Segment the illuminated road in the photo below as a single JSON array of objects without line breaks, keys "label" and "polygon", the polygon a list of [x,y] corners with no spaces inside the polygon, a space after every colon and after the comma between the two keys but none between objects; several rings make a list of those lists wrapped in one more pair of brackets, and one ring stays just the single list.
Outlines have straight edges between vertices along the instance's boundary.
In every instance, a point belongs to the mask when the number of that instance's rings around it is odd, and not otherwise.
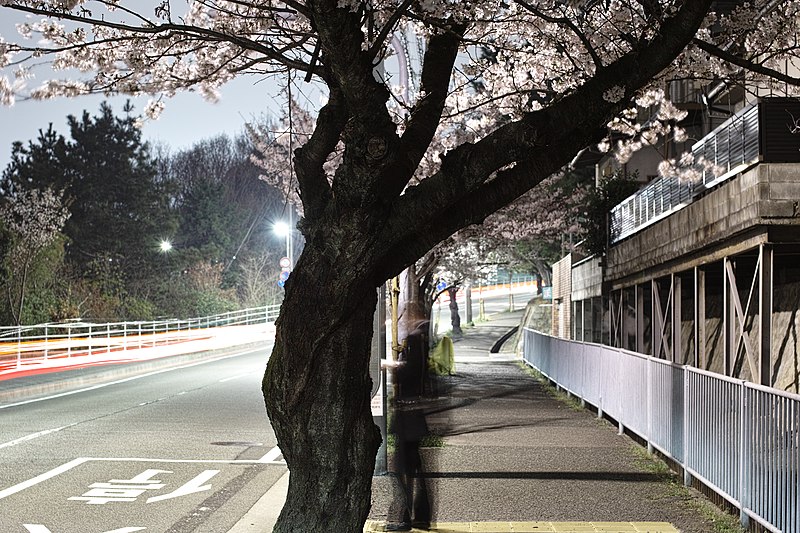
[{"label": "illuminated road", "polygon": [[285,472],[266,414],[259,386],[268,355],[267,346],[264,350],[126,379],[91,390],[28,403],[0,405],[0,530],[4,533],[132,533],[139,530],[148,533],[227,532]]}]

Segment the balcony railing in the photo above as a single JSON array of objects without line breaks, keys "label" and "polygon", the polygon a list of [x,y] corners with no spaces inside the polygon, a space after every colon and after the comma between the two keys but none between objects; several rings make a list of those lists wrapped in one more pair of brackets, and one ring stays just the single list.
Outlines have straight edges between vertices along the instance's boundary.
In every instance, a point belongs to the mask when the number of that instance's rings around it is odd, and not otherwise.
[{"label": "balcony railing", "polygon": [[785,98],[765,98],[734,115],[693,146],[692,153],[696,161],[704,160],[715,167],[715,172],[698,163],[697,168],[700,178],[695,181],[685,181],[675,177],[666,177],[655,180],[611,210],[609,242],[616,243],[681,209],[713,187],[736,176],[750,167],[761,162],[800,162],[800,136],[792,132],[800,118],[800,100]]}]

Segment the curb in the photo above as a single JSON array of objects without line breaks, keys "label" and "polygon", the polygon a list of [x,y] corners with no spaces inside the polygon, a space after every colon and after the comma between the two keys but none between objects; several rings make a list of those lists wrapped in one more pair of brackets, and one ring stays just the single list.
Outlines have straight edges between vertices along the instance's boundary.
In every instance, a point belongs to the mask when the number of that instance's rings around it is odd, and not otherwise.
[{"label": "curb", "polygon": [[[532,522],[450,522],[434,523],[427,529],[411,529],[411,533],[488,533],[492,532],[513,533],[581,533],[592,532],[615,533],[680,533],[678,529],[668,523],[662,522],[552,522],[534,521]],[[366,523],[364,533],[374,533],[386,531],[386,522],[370,520]]]},{"label": "curb", "polygon": [[268,531],[272,531],[281,511],[285,501],[289,482],[289,472],[287,471],[253,506],[227,533],[262,533]]}]

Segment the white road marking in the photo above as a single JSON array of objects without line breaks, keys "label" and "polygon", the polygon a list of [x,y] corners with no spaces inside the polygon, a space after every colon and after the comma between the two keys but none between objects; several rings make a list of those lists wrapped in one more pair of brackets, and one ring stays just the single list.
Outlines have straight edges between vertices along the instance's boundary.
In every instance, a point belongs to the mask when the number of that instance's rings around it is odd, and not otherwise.
[{"label": "white road marking", "polygon": [[92,458],[86,459],[91,461],[110,462],[143,462],[168,463],[205,464],[203,463],[214,464],[249,465],[263,464],[261,460],[248,460],[226,459],[174,459],[152,458]]},{"label": "white road marking", "polygon": [[282,455],[282,453],[279,447],[275,446],[266,454],[262,458],[258,460],[259,463],[270,464],[277,464],[286,465],[285,461],[279,461],[276,459]]},{"label": "white road marking", "polygon": [[27,435],[4,443],[0,444],[0,449],[14,446],[23,442],[29,441],[52,433],[58,432],[64,429],[77,425],[77,423],[73,423],[68,425],[56,428],[45,430]]},{"label": "white road marking", "polygon": [[212,488],[212,484],[204,485],[202,484],[204,483],[212,478],[221,471],[218,470],[206,470],[174,491],[167,494],[151,497],[147,499],[146,503],[151,503],[171,499],[209,490]]},{"label": "white road marking", "polygon": [[263,347],[258,349],[251,349],[243,352],[209,360],[192,363],[171,368],[164,369],[140,375],[100,384],[77,390],[65,392],[49,396],[27,400],[5,405],[0,405],[0,410],[23,405],[54,399],[85,392],[91,391],[110,386],[124,383],[164,373],[228,359],[262,351]]},{"label": "white road marking", "polygon": [[274,461],[267,463],[263,460],[268,456],[276,449],[280,450],[276,447],[267,454],[264,458],[257,460],[238,460],[234,459],[230,460],[222,459],[218,460],[210,459],[173,459],[151,458],[113,458],[81,457],[67,463],[40,475],[3,490],[0,490],[0,500],[27,489],[68,471],[82,464],[93,461],[102,462],[135,462],[158,463],[211,464],[244,465],[275,464],[285,464],[281,462]]},{"label": "white road marking", "polygon": [[78,458],[47,472],[23,482],[3,490],[0,490],[0,500],[36,485],[70,470],[90,460],[89,458]]},{"label": "white road marking", "polygon": [[[27,529],[29,533],[52,533],[46,526],[37,524],[22,524]],[[107,533],[133,533],[139,531],[145,530],[147,527],[125,527],[106,532]]]}]

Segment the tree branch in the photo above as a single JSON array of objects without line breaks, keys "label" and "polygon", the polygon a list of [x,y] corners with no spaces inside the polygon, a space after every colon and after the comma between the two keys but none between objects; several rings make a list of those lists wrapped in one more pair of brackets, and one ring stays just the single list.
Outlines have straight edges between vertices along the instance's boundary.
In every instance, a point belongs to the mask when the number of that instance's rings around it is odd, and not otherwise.
[{"label": "tree branch", "polygon": [[312,220],[321,214],[331,197],[331,189],[323,166],[338,143],[347,118],[347,114],[342,95],[335,87],[331,87],[328,103],[320,111],[313,134],[305,144],[295,150],[296,170],[306,219]]},{"label": "tree branch", "polygon": [[[142,35],[155,35],[172,32],[201,39],[203,38],[218,42],[229,42],[244,49],[260,53],[269,59],[293,69],[299,70],[304,72],[311,71],[315,74],[320,74],[307,63],[289,58],[270,47],[253,40],[236,35],[229,34],[211,29],[195,26],[171,23],[157,24],[150,26],[135,26],[98,19],[79,16],[74,14],[13,4],[6,4],[1,7],[23,12],[50,17],[55,17],[83,24],[119,30]],[[85,47],[90,47],[95,43],[87,42]],[[40,48],[37,51],[49,52],[49,50]]]},{"label": "tree branch", "polygon": [[[488,215],[517,198],[563,166],[581,149],[602,137],[606,123],[626,107],[634,95],[672,62],[691,41],[709,9],[712,0],[699,0],[684,3],[674,16],[665,20],[652,39],[608,65],[572,93],[548,107],[499,128],[475,144],[463,144],[444,157],[439,172],[411,188],[396,202],[392,218],[385,228],[385,238],[392,243],[383,262],[387,269],[378,276],[392,276],[395,268],[409,264],[428,249],[462,227],[482,221]],[[622,85],[624,97],[611,102],[604,96],[609,89]]]},{"label": "tree branch", "polygon": [[524,0],[514,0],[514,2],[538,17],[548,22],[555,24],[563,25],[569,28],[583,44],[585,49],[592,59],[595,65],[595,67],[599,69],[603,67],[603,63],[601,59],[598,55],[586,36],[574,23],[567,18],[563,17],[560,18],[547,15]]},{"label": "tree branch", "polygon": [[375,40],[368,53],[372,57],[376,57],[378,53],[383,47],[390,33],[394,31],[394,29],[402,16],[406,13],[407,9],[414,0],[404,0],[402,4],[393,12],[389,19],[383,27]]},{"label": "tree branch", "polygon": [[412,110],[410,119],[404,133],[401,138],[400,151],[402,158],[390,170],[385,179],[381,194],[386,198],[392,198],[399,195],[414,175],[438,128],[448,93],[450,78],[457,56],[460,42],[466,30],[466,25],[454,25],[451,30],[431,37],[424,56],[420,90],[424,95]]},{"label": "tree branch", "polygon": [[702,50],[722,60],[755,73],[763,75],[794,86],[800,86],[800,79],[781,72],[757,63],[753,61],[739,56],[725,50],[713,44],[698,38],[693,38],[692,43]]}]

